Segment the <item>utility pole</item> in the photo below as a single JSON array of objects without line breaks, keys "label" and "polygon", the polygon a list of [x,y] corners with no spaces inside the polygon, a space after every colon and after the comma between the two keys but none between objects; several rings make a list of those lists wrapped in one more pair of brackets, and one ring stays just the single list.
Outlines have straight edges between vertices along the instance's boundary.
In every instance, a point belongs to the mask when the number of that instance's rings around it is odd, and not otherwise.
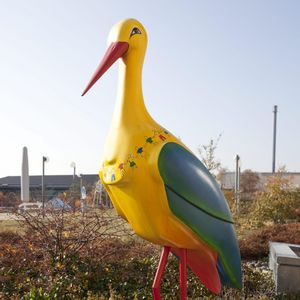
[{"label": "utility pole", "polygon": [[276,159],[276,137],[277,121],[277,105],[274,105],[274,109],[273,114],[274,112],[273,129],[273,151],[272,168],[272,173],[275,173]]},{"label": "utility pole", "polygon": [[240,207],[240,156],[238,155],[236,155],[235,160],[236,164],[235,179],[235,200],[236,210],[239,215]]}]

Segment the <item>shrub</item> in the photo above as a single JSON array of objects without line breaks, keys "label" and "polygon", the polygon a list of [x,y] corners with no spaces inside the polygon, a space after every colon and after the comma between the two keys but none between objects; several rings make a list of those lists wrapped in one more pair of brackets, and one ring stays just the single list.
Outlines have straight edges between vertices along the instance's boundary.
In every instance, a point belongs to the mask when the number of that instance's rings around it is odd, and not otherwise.
[{"label": "shrub", "polygon": [[[152,299],[151,287],[159,260],[160,248],[127,234],[126,239],[117,234],[112,238],[110,236],[115,225],[119,224],[119,220],[109,215],[109,224],[102,223],[103,228],[98,230],[94,233],[88,230],[88,224],[94,224],[96,230],[99,221],[91,219],[92,215],[87,215],[85,219],[80,215],[70,213],[66,215],[75,220],[78,228],[74,228],[74,232],[69,232],[73,222],[65,220],[62,225],[59,215],[47,216],[43,219],[27,219],[23,224],[32,229],[21,236],[13,233],[0,233],[0,298],[9,299],[86,299],[90,300],[111,299]],[[224,299],[266,299],[274,297],[274,290],[270,272],[243,261],[244,285],[243,291],[227,288],[223,289],[220,296]],[[161,287],[162,299],[174,299],[179,292],[178,260],[174,256],[170,256]],[[219,299],[219,297],[211,294],[199,281],[194,274],[188,271],[188,295],[190,299]],[[290,236],[296,232],[300,233],[299,224],[279,225],[290,228],[299,226],[285,234]],[[266,246],[270,234],[262,233],[259,241],[265,240]],[[277,234],[284,232],[282,228],[277,228]],[[64,250],[54,255],[57,248]],[[89,231],[90,237],[89,243],[86,235]],[[257,236],[252,239],[257,241]]]},{"label": "shrub", "polygon": [[[112,239],[107,239],[98,246],[92,244],[68,261],[68,264],[51,264],[47,254],[39,244],[33,245],[27,243],[29,236],[24,239],[18,235],[1,233],[0,237],[3,242],[3,236],[7,236],[6,243],[0,244],[0,253],[4,254],[0,258],[0,298],[15,299],[75,299],[87,299],[92,300],[109,299],[152,299],[151,287],[159,258],[160,248],[138,239],[122,240],[118,238]],[[257,300],[261,295],[269,297],[273,292],[273,286],[269,274],[263,274],[259,270],[243,262],[244,278],[244,287],[243,291],[227,288],[223,289],[220,296],[225,299],[243,299],[255,296]],[[170,256],[161,286],[162,299],[173,299],[179,292],[179,282],[178,261],[174,256]],[[202,285],[194,274],[188,271],[188,295],[190,299],[204,298],[209,299],[218,299],[218,297],[212,294]],[[109,249],[110,255],[106,254]]]},{"label": "shrub", "polygon": [[299,220],[299,215],[296,210],[300,208],[300,190],[293,187],[290,182],[289,178],[285,177],[283,172],[278,172],[273,176],[268,178],[265,189],[257,193],[256,199],[252,208],[252,212],[250,216],[250,220],[257,226],[259,227],[265,224],[266,222],[271,221],[275,223],[284,223],[288,220]]},{"label": "shrub", "polygon": [[83,215],[79,213],[75,214],[61,210],[48,210],[45,214],[41,213],[34,213],[26,212],[18,214],[20,225],[26,228],[28,232],[23,238],[37,248],[42,248],[44,252],[50,259],[52,264],[66,264],[81,252],[93,244],[100,245],[107,237],[114,238],[130,235],[123,220],[115,215],[101,211],[93,210]]},{"label": "shrub", "polygon": [[69,213],[62,211],[48,211],[43,218],[42,213],[32,213],[26,212],[18,215],[20,225],[25,229],[25,233],[21,235],[10,233],[0,233],[0,292],[8,298],[15,294],[19,296],[29,293],[37,296],[42,293],[49,295],[50,299],[58,299],[75,295],[80,298],[87,294],[89,270],[116,251],[122,252],[121,244],[111,240],[119,240],[124,237],[130,239],[131,233],[125,225],[124,221],[119,218],[114,214],[103,211],[92,211],[84,215]]},{"label": "shrub", "polygon": [[300,223],[293,223],[289,224],[275,224],[275,225],[258,229],[252,232],[239,241],[240,249],[242,258],[247,259],[256,259],[264,257],[268,255],[269,247],[269,241],[290,243],[295,244],[300,244]]},{"label": "shrub", "polygon": [[235,209],[234,195],[234,191],[232,190],[222,190],[224,196],[226,200],[231,211],[232,212],[234,212],[236,208]]}]

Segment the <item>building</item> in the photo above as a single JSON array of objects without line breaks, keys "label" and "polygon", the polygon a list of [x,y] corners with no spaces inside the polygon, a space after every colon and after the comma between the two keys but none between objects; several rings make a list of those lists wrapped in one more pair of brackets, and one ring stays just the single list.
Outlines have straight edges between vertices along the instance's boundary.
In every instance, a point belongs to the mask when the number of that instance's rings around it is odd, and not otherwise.
[{"label": "building", "polygon": [[[85,174],[80,177],[71,175],[45,175],[44,177],[45,195],[46,199],[49,199],[61,192],[68,190],[73,186],[78,186],[78,196],[80,192],[79,189],[80,185],[91,186],[95,185],[96,182],[98,182],[99,178],[97,174]],[[18,197],[20,196],[21,188],[21,176],[8,176],[6,177],[0,178],[0,192],[7,195],[14,194]],[[42,181],[42,176],[30,176],[29,179],[30,196],[32,200],[36,201],[41,199]]]},{"label": "building", "polygon": [[[234,190],[235,182],[235,172],[226,172],[220,176],[219,181],[222,189],[230,190]],[[287,172],[283,174],[284,177],[289,179],[292,185],[297,188],[300,188],[300,172]],[[258,188],[262,188],[264,186],[267,181],[268,177],[273,176],[274,176],[274,173],[268,172],[255,172],[255,174],[257,174],[259,178],[259,184]]]}]

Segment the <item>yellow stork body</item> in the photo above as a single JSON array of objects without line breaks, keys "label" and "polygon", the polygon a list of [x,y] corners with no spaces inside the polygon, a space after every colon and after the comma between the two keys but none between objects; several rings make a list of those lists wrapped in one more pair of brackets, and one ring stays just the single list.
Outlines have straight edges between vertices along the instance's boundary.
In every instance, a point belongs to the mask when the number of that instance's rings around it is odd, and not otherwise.
[{"label": "yellow stork body", "polygon": [[[223,226],[228,227],[231,235],[232,222],[223,203],[212,204],[204,201],[201,195],[203,188],[199,191],[201,197],[197,199],[198,190],[194,191],[194,178],[185,182],[190,173],[192,177],[196,177],[200,174],[204,179],[199,185],[207,185],[212,193],[219,193],[212,178],[187,148],[175,136],[155,122],[149,114],[144,103],[142,89],[142,69],[147,43],[147,34],[141,23],[133,19],[127,19],[116,24],[112,29],[109,36],[110,47],[83,94],[87,92],[90,88],[115,61],[120,58],[118,94],[111,127],[106,142],[99,176],[119,215],[128,221],[137,234],[150,242],[167,247],[175,254],[179,255],[178,249],[187,249],[187,263],[205,285],[214,292],[219,292],[222,283],[227,280],[227,285],[240,286],[240,278],[226,260],[226,254],[219,254],[223,237],[214,239],[213,234],[218,235],[217,230],[209,228],[202,231],[198,228],[207,223],[211,223],[210,227]],[[197,219],[201,219],[205,223],[198,224]],[[222,271],[226,275],[222,280]],[[184,215],[186,210],[191,215]],[[192,182],[191,189],[187,186]],[[222,266],[218,267],[219,259]],[[210,201],[225,201],[223,199]],[[178,162],[180,166],[176,169]]]}]

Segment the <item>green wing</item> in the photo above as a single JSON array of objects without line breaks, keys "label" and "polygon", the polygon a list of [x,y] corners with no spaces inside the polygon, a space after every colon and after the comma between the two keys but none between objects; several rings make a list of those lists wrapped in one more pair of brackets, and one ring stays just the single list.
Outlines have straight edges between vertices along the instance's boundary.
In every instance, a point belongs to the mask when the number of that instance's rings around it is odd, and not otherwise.
[{"label": "green wing", "polygon": [[195,206],[210,215],[222,220],[233,223],[230,211],[226,201],[216,181],[198,158],[181,146],[175,143],[166,143],[160,152],[158,164],[160,173],[166,186],[175,193],[179,195],[191,204]]},{"label": "green wing", "polygon": [[193,230],[199,237],[210,246],[218,252],[218,258],[217,267],[222,284],[238,287],[240,287],[242,282],[240,255],[238,246],[234,231],[232,218],[226,201],[218,185],[215,180],[201,162],[191,153],[181,146],[175,143],[167,143],[161,150],[158,161],[158,165],[161,176],[164,182],[169,205],[174,215]]}]

